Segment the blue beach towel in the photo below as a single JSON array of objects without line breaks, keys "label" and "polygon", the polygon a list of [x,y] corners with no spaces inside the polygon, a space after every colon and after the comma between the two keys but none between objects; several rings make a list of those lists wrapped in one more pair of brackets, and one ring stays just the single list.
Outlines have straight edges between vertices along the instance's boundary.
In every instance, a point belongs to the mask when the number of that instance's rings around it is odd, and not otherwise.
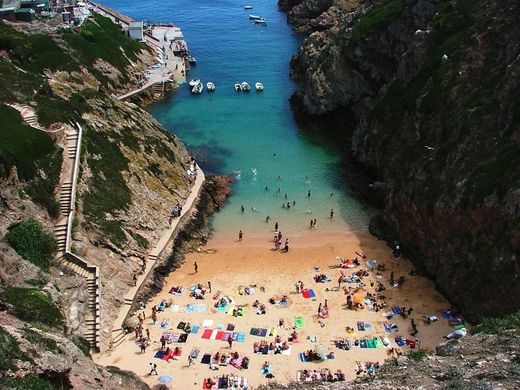
[{"label": "blue beach towel", "polygon": [[198,325],[193,325],[191,328],[191,333],[193,334],[197,334],[200,328]]},{"label": "blue beach towel", "polygon": [[237,337],[236,341],[239,342],[245,342],[245,333],[241,332],[239,332],[237,336]]},{"label": "blue beach towel", "polygon": [[307,358],[306,358],[304,353],[300,353],[299,356],[299,360],[302,362],[306,362],[308,361]]},{"label": "blue beach towel", "polygon": [[401,308],[398,306],[394,306],[393,305],[392,310],[396,315],[401,314]]},{"label": "blue beach towel", "polygon": [[206,310],[206,305],[204,304],[197,304],[199,305],[195,305],[195,311],[198,312],[205,312]]},{"label": "blue beach towel", "polygon": [[316,297],[315,293],[313,289],[309,289],[309,296],[310,298],[314,298]]}]

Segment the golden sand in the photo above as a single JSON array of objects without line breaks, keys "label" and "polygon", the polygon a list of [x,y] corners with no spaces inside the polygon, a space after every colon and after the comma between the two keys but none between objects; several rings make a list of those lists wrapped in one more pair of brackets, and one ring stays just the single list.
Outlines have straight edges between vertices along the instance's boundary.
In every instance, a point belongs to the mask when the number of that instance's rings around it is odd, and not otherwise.
[{"label": "golden sand", "polygon": [[[113,351],[100,357],[99,362],[105,365],[114,365],[134,372],[152,386],[158,383],[158,376],[149,376],[150,362],[157,363],[159,375],[169,375],[172,379],[169,389],[202,389],[203,378],[234,374],[246,377],[252,387],[268,382],[261,374],[261,366],[267,360],[271,366],[275,381],[279,383],[294,381],[298,370],[328,368],[333,372],[340,368],[350,380],[356,377],[356,361],[383,362],[388,356],[386,348],[356,348],[346,351],[335,347],[334,340],[344,337],[366,339],[376,336],[387,336],[391,341],[391,346],[396,347],[394,338],[398,336],[411,337],[410,318],[414,318],[418,327],[421,348],[433,349],[452,328],[439,312],[449,307],[449,303],[436,291],[432,282],[422,277],[407,275],[413,265],[404,259],[395,260],[385,243],[372,237],[349,234],[330,236],[314,234],[292,238],[288,254],[273,250],[271,238],[246,238],[242,241],[211,240],[202,252],[187,255],[185,265],[169,275],[163,291],[147,304],[144,328],[150,330],[152,342],[143,355],[135,343],[135,335],[128,335],[125,341]],[[337,285],[340,270],[328,268],[338,263],[336,257],[355,258],[355,252],[362,252],[370,259],[375,259],[386,267],[381,279],[386,287],[384,294],[389,307],[377,313],[364,309],[355,311],[346,309],[344,291],[329,291]],[[169,345],[182,347],[184,353],[176,360],[164,361],[153,357],[160,348],[159,338],[164,330],[152,325],[150,317],[152,304],[158,304],[162,299],[169,300],[183,308],[189,303],[206,305],[206,311],[199,313],[174,312],[169,309],[158,313],[158,323],[165,318],[169,319],[168,331],[177,332],[177,324],[182,321],[201,326],[205,319],[214,320],[213,328],[230,323],[235,324],[235,331],[246,333],[245,342],[234,342],[231,351],[225,341],[201,339],[202,329],[196,334],[190,334],[186,343]],[[258,337],[249,334],[251,327],[273,328],[277,326],[280,318],[284,318],[286,326],[278,330],[283,342],[289,337],[295,316],[302,316],[305,324],[298,332],[299,343],[291,345],[291,356],[253,354],[253,343],[261,340],[274,341],[274,337]],[[214,371],[200,361],[205,352],[213,354],[219,351],[225,353],[235,351],[250,358],[249,369],[243,370],[227,366]],[[236,303],[247,305],[245,316],[237,317],[214,310],[213,295],[216,290],[233,297]],[[393,305],[413,307],[413,313],[407,320],[395,315],[390,321],[399,325],[400,329],[398,333],[384,333],[383,314]],[[336,359],[320,362],[300,362],[298,354],[320,345],[327,352],[334,352]],[[206,286],[210,280],[213,292],[202,301],[189,296],[189,287],[196,283]],[[299,279],[316,293],[316,299],[307,299],[295,292],[295,284]],[[356,321],[370,322],[374,328],[368,332],[356,331],[357,335],[347,335],[345,326],[356,328]],[[288,295],[290,303],[287,307],[275,306],[268,303],[270,296]],[[318,304],[328,300],[329,318],[320,320],[326,325],[321,326],[317,314]],[[316,273],[313,267],[318,267],[333,280],[328,283],[315,283],[313,278]],[[242,296],[236,291],[240,285],[257,285],[255,296]],[[401,288],[389,287],[390,271],[397,277],[405,274],[406,280]],[[251,305],[256,299],[268,307],[265,315],[256,315]],[[201,351],[195,364],[188,368],[188,353],[195,347]],[[423,324],[421,315],[437,315],[441,320],[430,325]],[[174,284],[184,287],[184,294],[179,297],[167,293]],[[363,279],[368,291],[374,292],[369,280],[377,282],[375,271],[370,271],[371,277]],[[362,266],[352,270],[344,270],[348,274],[366,267],[363,260]],[[406,346],[398,349],[405,354],[410,348]],[[198,272],[194,273],[194,261],[198,262]],[[310,339],[311,335],[317,339],[314,344]],[[260,286],[265,287],[265,292],[260,291]]]}]

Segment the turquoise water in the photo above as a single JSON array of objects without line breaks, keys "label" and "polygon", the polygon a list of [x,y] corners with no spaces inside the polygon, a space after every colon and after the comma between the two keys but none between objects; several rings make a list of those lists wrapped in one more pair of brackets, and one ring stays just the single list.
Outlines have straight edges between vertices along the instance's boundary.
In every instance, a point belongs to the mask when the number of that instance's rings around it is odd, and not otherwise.
[{"label": "turquoise water", "polygon": [[[197,158],[205,171],[234,175],[233,195],[225,206],[213,219],[216,236],[227,237],[236,235],[240,228],[247,235],[271,234],[274,222],[278,221],[285,236],[300,235],[309,231],[309,220],[316,218],[319,232],[335,232],[347,229],[366,233],[370,210],[351,196],[340,174],[340,154],[333,143],[314,139],[300,131],[291,112],[288,99],[296,86],[288,77],[290,57],[297,49],[302,38],[294,34],[286,21],[286,15],[278,11],[276,0],[258,0],[247,2],[234,0],[216,1],[201,0],[197,1],[177,0],[167,2],[155,0],[132,2],[108,0],[102,3],[136,19],[169,22],[181,27],[191,52],[199,61],[188,74],[188,79],[198,78],[216,83],[216,91],[210,94],[206,90],[199,96],[192,96],[186,85],[181,86],[170,99],[152,107],[150,111],[164,126],[177,134]],[[254,89],[250,93],[236,93],[232,85],[245,79]],[[267,26],[255,25],[247,18],[250,13],[267,18]],[[253,84],[260,80],[266,89],[260,93],[255,92]],[[297,203],[293,208],[283,208],[282,204],[288,201]],[[243,4],[253,4],[254,10],[243,10]],[[272,221],[267,225],[264,220],[268,214]],[[330,209],[334,209],[334,218],[329,218]],[[245,212],[241,213],[241,205],[245,206]]]}]

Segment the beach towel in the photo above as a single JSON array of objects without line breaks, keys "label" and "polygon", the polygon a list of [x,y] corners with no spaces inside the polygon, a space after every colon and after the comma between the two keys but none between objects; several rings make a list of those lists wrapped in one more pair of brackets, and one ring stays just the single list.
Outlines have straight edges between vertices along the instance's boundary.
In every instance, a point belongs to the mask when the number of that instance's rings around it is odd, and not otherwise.
[{"label": "beach towel", "polygon": [[[238,342],[245,342],[245,333],[241,332],[240,331],[237,335],[236,340]],[[234,340],[235,338],[235,332],[234,334]]]},{"label": "beach towel", "polygon": [[194,348],[190,351],[190,355],[189,356],[194,359],[196,359],[198,356],[200,352],[200,349],[198,348]]},{"label": "beach towel", "polygon": [[357,327],[358,331],[365,331],[365,323],[362,321],[357,321]]},{"label": "beach towel", "polygon": [[204,378],[203,383],[202,389],[205,390],[210,390],[211,388],[210,384],[209,386],[208,378]]},{"label": "beach towel", "polygon": [[371,323],[365,322],[364,323],[364,327],[365,331],[372,331],[373,327]]},{"label": "beach towel", "polygon": [[172,305],[171,308],[172,312],[176,313],[180,312],[180,306],[176,304]]},{"label": "beach towel", "polygon": [[267,329],[265,328],[260,328],[258,331],[258,336],[263,337],[265,337],[267,334]]},{"label": "beach towel", "polygon": [[396,314],[392,311],[387,311],[389,312],[386,312],[382,314],[385,318],[390,319]]},{"label": "beach towel", "polygon": [[374,340],[375,348],[384,348],[384,344],[382,340],[378,338],[375,338]]},{"label": "beach towel", "polygon": [[376,346],[374,340],[369,339],[368,341],[367,339],[367,347],[370,348],[376,348]]},{"label": "beach towel", "polygon": [[216,340],[216,337],[219,331],[217,330],[212,330],[212,333],[210,337],[210,340]]},{"label": "beach towel", "polygon": [[264,378],[265,377],[270,374],[272,373],[272,368],[273,367],[269,366],[266,368],[262,368],[261,370],[261,374]]},{"label": "beach towel", "polygon": [[181,356],[182,354],[182,350],[180,349],[176,351],[172,350],[171,352],[171,356]]},{"label": "beach towel", "polygon": [[215,339],[218,340],[222,340],[224,335],[224,331],[217,331],[217,333]]},{"label": "beach towel", "polygon": [[193,325],[191,329],[191,333],[193,334],[197,334],[200,328],[198,325]]},{"label": "beach towel", "polygon": [[360,342],[360,346],[361,348],[365,348],[369,347],[367,345],[367,340],[361,340]]},{"label": "beach towel", "polygon": [[269,349],[267,345],[266,345],[262,347],[261,346],[260,352],[265,355],[267,355],[269,353]]},{"label": "beach towel", "polygon": [[221,293],[221,291],[217,291],[213,296],[214,301],[215,300],[218,299]]},{"label": "beach towel", "polygon": [[306,358],[304,353],[301,353],[297,356],[299,356],[299,360],[302,362],[306,362],[308,361],[307,358]]},{"label": "beach towel", "polygon": [[400,347],[403,347],[405,345],[406,341],[401,337],[399,337],[395,338],[395,340],[396,344]]},{"label": "beach towel", "polygon": [[393,332],[397,332],[399,331],[399,327],[395,328],[396,327],[392,328],[390,324],[384,324],[384,326],[385,332],[389,332],[387,333]]},{"label": "beach towel", "polygon": [[201,303],[201,304],[194,305],[194,308],[196,312],[205,312],[206,310],[206,305]]},{"label": "beach towel", "polygon": [[295,317],[295,327],[298,328],[302,328],[304,326],[304,322],[303,317],[299,316],[297,317]]},{"label": "beach towel", "polygon": [[400,314],[401,314],[401,308],[398,306],[393,306],[392,309],[393,313],[397,315]]},{"label": "beach towel", "polygon": [[390,347],[390,340],[389,338],[385,336],[385,337],[382,338],[383,345],[386,347]]},{"label": "beach towel", "polygon": [[217,307],[217,309],[218,311],[223,313],[227,313],[228,309],[229,309],[229,305],[224,305],[226,306],[221,306]]},{"label": "beach towel", "polygon": [[223,377],[219,377],[218,382],[218,389],[227,389],[228,387],[228,377],[226,376],[221,376]]},{"label": "beach towel", "polygon": [[326,355],[326,357],[328,360],[332,360],[336,358],[335,357],[334,352],[330,352],[330,353]]},{"label": "beach towel", "polygon": [[276,337],[278,334],[278,329],[276,328],[270,328],[269,332],[269,336]]},{"label": "beach towel", "polygon": [[184,310],[186,313],[190,313],[194,312],[195,308],[194,310],[194,305],[192,304],[187,304]]},{"label": "beach towel", "polygon": [[228,310],[227,308],[226,313],[232,315],[234,310],[235,310],[236,306],[234,305],[229,305]]},{"label": "beach towel", "polygon": [[217,330],[224,330],[224,325],[222,324],[217,324]]},{"label": "beach towel", "polygon": [[230,323],[227,325],[227,326],[226,330],[229,331],[233,331],[235,327],[235,325]]},{"label": "beach towel", "polygon": [[157,351],[155,355],[154,356],[155,358],[162,359],[166,354],[166,352],[164,351]]},{"label": "beach towel", "polygon": [[406,339],[405,341],[406,345],[407,345],[412,349],[414,349],[416,346],[416,342],[414,340]]},{"label": "beach towel", "polygon": [[204,354],[204,355],[201,360],[201,363],[204,364],[209,364],[211,360],[211,354]]},{"label": "beach towel", "polygon": [[224,332],[222,339],[222,341],[226,341],[226,342],[231,338],[233,341],[233,333],[231,332]]},{"label": "beach towel", "polygon": [[190,287],[190,291],[192,291],[192,292],[196,290],[197,289],[197,285],[195,284]]},{"label": "beach towel", "polygon": [[317,341],[317,337],[315,336],[310,336],[309,339],[311,342],[312,343],[316,343]]},{"label": "beach towel", "polygon": [[290,347],[286,350],[282,350],[282,355],[289,356],[291,355],[291,352],[292,348]]},{"label": "beach towel", "polygon": [[186,333],[184,333],[180,335],[178,341],[180,343],[185,343],[187,342],[188,334]]},{"label": "beach towel", "polygon": [[203,320],[202,327],[204,328],[208,328],[212,326],[214,322],[213,320],[209,319],[210,320],[207,319]]},{"label": "beach towel", "polygon": [[205,329],[201,337],[204,339],[210,339],[211,336],[213,331],[212,329]]},{"label": "beach towel", "polygon": [[257,336],[258,334],[259,329],[257,328],[251,328],[250,332],[250,336],[251,335]]},{"label": "beach towel", "polygon": [[185,330],[184,329],[186,325],[186,323],[181,321],[177,326],[177,329],[181,330]]}]

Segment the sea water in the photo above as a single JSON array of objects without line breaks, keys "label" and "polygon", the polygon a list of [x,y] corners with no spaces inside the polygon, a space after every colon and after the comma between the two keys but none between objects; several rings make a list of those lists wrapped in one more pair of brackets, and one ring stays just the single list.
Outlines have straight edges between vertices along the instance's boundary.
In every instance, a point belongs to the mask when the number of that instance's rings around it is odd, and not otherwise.
[{"label": "sea water", "polygon": [[[151,114],[168,129],[176,134],[199,160],[202,168],[209,172],[234,175],[235,180],[232,186],[233,194],[225,206],[213,219],[214,235],[223,238],[236,236],[240,229],[247,236],[270,235],[277,221],[285,236],[300,235],[310,232],[310,219],[317,219],[317,227],[311,231],[335,233],[347,230],[362,233],[367,232],[367,224],[372,211],[352,196],[340,173],[341,148],[333,140],[317,139],[300,130],[294,119],[288,100],[296,85],[289,79],[289,64],[291,56],[297,50],[302,38],[293,32],[286,20],[286,14],[279,11],[276,0],[239,1],[235,0],[176,0],[168,1],[150,0],[135,2],[119,0],[104,0],[104,4],[138,20],[149,20],[153,22],[172,22],[182,29],[191,54],[197,59],[197,64],[191,67],[186,79],[201,79],[205,85],[208,80],[216,84],[216,90],[210,94],[205,88],[201,95],[192,95],[187,84],[181,85],[170,98],[150,108]],[[246,81],[252,86],[249,93],[234,91],[234,84]],[[249,13],[265,17],[268,25],[253,24],[249,18]],[[256,92],[254,86],[257,81],[264,83],[264,92]],[[254,9],[244,10],[246,4],[252,5]],[[334,209],[334,217],[330,218],[330,210]],[[270,223],[264,221],[270,215]],[[291,207],[282,207],[289,202]]]}]

